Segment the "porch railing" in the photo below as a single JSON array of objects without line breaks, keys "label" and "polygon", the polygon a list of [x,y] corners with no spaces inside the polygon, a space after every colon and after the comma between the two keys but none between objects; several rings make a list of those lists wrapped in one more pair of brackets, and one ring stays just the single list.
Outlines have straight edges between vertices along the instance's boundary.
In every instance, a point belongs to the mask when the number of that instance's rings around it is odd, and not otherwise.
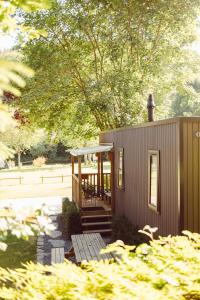
[{"label": "porch railing", "polygon": [[78,175],[77,177],[74,173],[72,176],[72,199],[80,208],[82,205],[82,195],[80,189],[80,185]]},{"label": "porch railing", "polygon": [[78,175],[73,173],[72,178],[72,198],[75,203],[80,207],[82,207],[82,195],[84,194],[85,198],[88,198],[93,196],[97,196],[101,197],[104,193],[105,191],[109,191],[111,188],[111,183],[110,185],[111,180],[110,173],[103,173],[101,180],[97,173],[86,173],[81,175],[81,184],[79,181]]}]

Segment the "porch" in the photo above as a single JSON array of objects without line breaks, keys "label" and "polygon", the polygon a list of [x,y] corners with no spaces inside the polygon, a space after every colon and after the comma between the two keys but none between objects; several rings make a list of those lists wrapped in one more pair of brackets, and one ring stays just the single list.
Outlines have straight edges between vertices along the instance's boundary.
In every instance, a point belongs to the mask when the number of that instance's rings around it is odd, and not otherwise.
[{"label": "porch", "polygon": [[85,174],[81,174],[81,178],[80,180],[78,174],[73,174],[72,177],[72,200],[80,207],[78,208],[83,208],[98,207],[102,207],[106,210],[112,209],[111,208],[111,194],[110,185],[111,177],[110,179],[111,174],[109,173],[103,173],[103,177],[104,181],[103,186],[98,185],[98,173],[83,173]]},{"label": "porch", "polygon": [[[110,143],[109,145],[101,145],[94,147],[83,148],[74,150],[71,151],[72,171],[72,199],[81,210],[82,211],[96,211],[98,208],[99,210],[112,211],[114,208],[114,179],[113,181],[114,167],[113,147]],[[93,154],[96,155],[97,161],[96,172],[82,172],[82,163],[83,155]],[[104,170],[104,163],[107,157],[110,165],[110,170],[108,171]],[[76,161],[78,164],[77,169],[75,173],[75,165]]]}]

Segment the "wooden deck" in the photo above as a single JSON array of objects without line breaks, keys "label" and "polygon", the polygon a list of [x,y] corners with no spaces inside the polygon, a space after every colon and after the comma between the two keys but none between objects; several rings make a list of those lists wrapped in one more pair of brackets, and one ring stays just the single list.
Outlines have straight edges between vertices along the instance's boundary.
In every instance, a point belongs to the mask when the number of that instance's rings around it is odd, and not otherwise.
[{"label": "wooden deck", "polygon": [[105,248],[106,246],[104,241],[99,233],[93,233],[89,234],[85,234],[73,235],[71,237],[75,255],[77,263],[81,263],[82,261],[86,261],[97,260],[95,261],[112,259],[113,258],[111,254],[100,254],[101,249]]},{"label": "wooden deck", "polygon": [[92,207],[101,206],[105,208],[106,209],[111,209],[112,203],[111,174],[109,173],[102,173],[101,180],[101,185],[99,181],[100,179],[100,174],[98,173],[87,173],[81,174],[80,170],[79,169],[79,174],[74,174],[74,170],[73,169],[72,176],[72,200],[76,203],[78,207],[82,208],[83,207]]},{"label": "wooden deck", "polygon": [[83,197],[82,202],[82,206],[83,208],[92,207],[101,207],[105,210],[107,211],[111,211],[111,206],[110,204],[105,202],[106,201],[103,201],[101,197],[95,197],[87,198]]},{"label": "wooden deck", "polygon": [[52,248],[51,251],[51,264],[62,263],[64,262],[64,248],[62,247],[58,247],[60,248]]}]

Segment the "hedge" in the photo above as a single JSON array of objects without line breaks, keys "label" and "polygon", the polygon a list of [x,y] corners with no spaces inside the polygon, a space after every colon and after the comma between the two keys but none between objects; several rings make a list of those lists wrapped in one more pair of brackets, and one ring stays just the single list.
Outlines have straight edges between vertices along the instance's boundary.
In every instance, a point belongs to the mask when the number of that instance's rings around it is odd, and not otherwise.
[{"label": "hedge", "polygon": [[70,239],[71,235],[81,233],[81,224],[80,213],[74,202],[70,201],[68,198],[64,198],[62,204],[62,215],[63,233],[66,238],[66,239]]},{"label": "hedge", "polygon": [[149,240],[148,236],[143,234],[139,232],[138,231],[139,228],[132,225],[128,219],[125,216],[121,215],[114,215],[112,219],[112,234],[111,239],[112,241],[121,240],[126,244],[131,245],[138,245],[145,242],[148,242]]},{"label": "hedge", "polygon": [[0,299],[25,300],[59,300],[92,300],[96,299],[105,300],[139,299],[144,300],[163,300],[176,299],[180,300],[193,299],[197,300],[200,299],[200,235],[188,232],[184,232],[185,236],[165,237],[161,237],[157,240],[153,240],[148,244],[142,244],[135,248],[130,246],[125,246],[122,241],[114,244],[110,246],[111,250],[115,249],[122,255],[120,260],[108,262],[92,262],[83,264],[79,267],[72,263],[67,261],[63,264],[52,266],[45,266],[30,264],[26,266],[26,269],[10,270],[0,269]]}]

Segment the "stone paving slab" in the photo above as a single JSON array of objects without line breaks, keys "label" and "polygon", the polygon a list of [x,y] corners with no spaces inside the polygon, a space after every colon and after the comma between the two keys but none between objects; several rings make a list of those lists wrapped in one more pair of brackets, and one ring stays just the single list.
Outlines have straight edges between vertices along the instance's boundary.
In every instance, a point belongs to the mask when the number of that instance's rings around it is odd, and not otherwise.
[{"label": "stone paving slab", "polygon": [[53,230],[49,236],[54,239],[60,238],[62,236],[62,232],[57,230],[54,231]]},{"label": "stone paving slab", "polygon": [[[51,211],[50,209],[50,215],[49,215],[56,229],[50,234],[52,235],[43,235],[38,237],[37,242],[37,262],[44,265],[50,265],[51,263],[51,249],[57,247],[64,247],[64,251],[66,252],[70,249],[72,245],[71,241],[67,240],[67,241],[62,238],[61,226],[60,221],[60,215],[62,208],[62,200],[61,200],[59,205],[55,206],[55,204],[52,209]],[[110,243],[109,242],[109,239],[105,239],[106,244]],[[69,258],[74,262],[75,262],[75,258],[73,257]]]},{"label": "stone paving slab", "polygon": [[54,240],[50,239],[49,242],[52,246],[54,248],[64,247],[65,245],[65,241],[63,240]]},{"label": "stone paving slab", "polygon": [[62,210],[62,201],[60,201],[60,204],[55,206],[55,205],[50,207],[49,210],[49,216],[51,219],[56,229],[49,235],[43,235],[38,237],[37,242],[37,262],[42,264],[45,265],[45,264],[50,265],[51,263],[51,249],[57,247],[64,247],[66,253],[71,247],[71,241],[65,241],[62,237],[62,233],[60,230],[60,214]]}]

